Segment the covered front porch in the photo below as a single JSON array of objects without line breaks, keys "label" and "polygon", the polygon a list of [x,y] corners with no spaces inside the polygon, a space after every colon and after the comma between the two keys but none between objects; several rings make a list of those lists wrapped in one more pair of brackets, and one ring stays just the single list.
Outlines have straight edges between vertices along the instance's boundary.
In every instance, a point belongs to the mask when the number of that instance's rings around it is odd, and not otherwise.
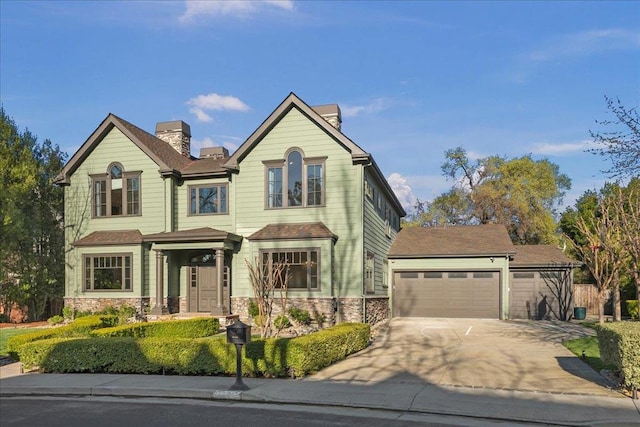
[{"label": "covered front porch", "polygon": [[234,254],[238,252],[243,237],[227,232],[206,227],[195,229],[154,234],[144,236],[145,242],[151,243],[150,269],[155,257],[155,284],[151,284],[150,294],[152,303],[150,315],[155,316],[170,314],[206,314],[216,316],[227,316],[230,312],[231,276],[230,271]]}]

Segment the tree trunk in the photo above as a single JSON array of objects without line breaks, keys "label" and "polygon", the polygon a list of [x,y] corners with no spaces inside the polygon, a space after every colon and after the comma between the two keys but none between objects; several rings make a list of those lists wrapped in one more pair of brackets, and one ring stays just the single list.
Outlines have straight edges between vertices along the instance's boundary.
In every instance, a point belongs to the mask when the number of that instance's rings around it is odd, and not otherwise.
[{"label": "tree trunk", "polygon": [[604,323],[604,308],[605,300],[603,292],[599,292],[598,295],[598,301],[599,319],[599,323]]},{"label": "tree trunk", "polygon": [[613,309],[612,307],[613,315],[613,322],[621,321],[621,312],[620,289],[620,283],[617,277],[616,278],[613,285],[612,293],[613,292],[612,301],[613,299]]}]

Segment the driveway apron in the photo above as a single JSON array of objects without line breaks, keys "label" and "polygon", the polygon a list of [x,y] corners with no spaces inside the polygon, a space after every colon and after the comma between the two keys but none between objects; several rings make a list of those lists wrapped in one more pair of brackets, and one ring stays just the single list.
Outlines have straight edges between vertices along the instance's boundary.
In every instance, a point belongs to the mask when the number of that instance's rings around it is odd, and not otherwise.
[{"label": "driveway apron", "polygon": [[604,378],[562,346],[562,340],[591,335],[592,331],[577,325],[546,322],[508,322],[496,320],[472,319],[395,318],[391,320],[388,329],[367,349],[312,376],[309,380],[325,380],[369,384],[383,382],[410,383],[426,383],[435,385],[593,395],[621,396],[608,387]]}]

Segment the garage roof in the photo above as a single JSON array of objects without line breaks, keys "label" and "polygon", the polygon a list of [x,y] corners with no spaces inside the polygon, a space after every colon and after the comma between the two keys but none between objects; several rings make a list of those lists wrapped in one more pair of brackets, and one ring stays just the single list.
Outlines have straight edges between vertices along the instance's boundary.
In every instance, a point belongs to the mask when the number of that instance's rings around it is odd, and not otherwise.
[{"label": "garage roof", "polygon": [[515,254],[516,250],[510,239],[506,227],[500,224],[488,224],[484,225],[435,227],[415,227],[402,229],[398,234],[390,250],[389,258],[444,257],[507,256]]},{"label": "garage roof", "polygon": [[509,263],[511,267],[521,267],[534,266],[538,267],[542,266],[563,265],[570,264],[574,266],[580,266],[581,263],[570,258],[559,248],[554,245],[519,245],[515,247],[516,253],[513,260]]}]

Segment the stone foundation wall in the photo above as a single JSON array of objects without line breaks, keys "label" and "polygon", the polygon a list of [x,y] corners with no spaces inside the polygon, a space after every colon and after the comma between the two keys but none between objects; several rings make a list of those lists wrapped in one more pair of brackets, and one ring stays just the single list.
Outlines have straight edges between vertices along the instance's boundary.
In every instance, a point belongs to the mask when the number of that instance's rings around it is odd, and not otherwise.
[{"label": "stone foundation wall", "polygon": [[389,297],[379,297],[369,298],[371,297],[365,299],[365,306],[366,320],[369,324],[374,325],[389,318],[390,311],[389,306]]},{"label": "stone foundation wall", "polygon": [[340,298],[339,303],[339,308],[340,318],[341,322],[363,322],[363,302],[362,298]]},{"label": "stone foundation wall", "polygon": [[[294,307],[308,311],[314,318],[316,312],[325,315],[325,325],[332,325],[338,322],[363,322],[363,298],[340,298],[338,307],[339,317],[333,308],[333,298],[289,298],[287,302],[287,309]],[[365,300],[366,317],[365,321],[373,325],[389,318],[389,297],[372,297]],[[251,298],[241,297],[231,298],[231,312],[238,315],[243,319],[248,320],[248,305]],[[281,313],[281,308],[277,301],[274,304],[273,317]]]},{"label": "stone foundation wall", "polygon": [[[322,326],[329,326],[337,323],[337,318],[333,308],[333,298],[288,298],[287,303],[287,310],[293,307],[308,311],[315,321],[316,313],[324,314],[325,320]],[[231,312],[238,315],[245,320],[249,319],[248,310],[249,301],[253,298],[239,297],[231,297]],[[282,309],[278,301],[275,301],[273,309],[273,318],[281,313]]]},{"label": "stone foundation wall", "polygon": [[67,307],[73,308],[77,311],[99,312],[109,307],[118,308],[122,306],[131,306],[135,307],[138,313],[143,314],[148,310],[151,305],[150,298],[146,297],[139,298],[64,298],[64,306]]}]

